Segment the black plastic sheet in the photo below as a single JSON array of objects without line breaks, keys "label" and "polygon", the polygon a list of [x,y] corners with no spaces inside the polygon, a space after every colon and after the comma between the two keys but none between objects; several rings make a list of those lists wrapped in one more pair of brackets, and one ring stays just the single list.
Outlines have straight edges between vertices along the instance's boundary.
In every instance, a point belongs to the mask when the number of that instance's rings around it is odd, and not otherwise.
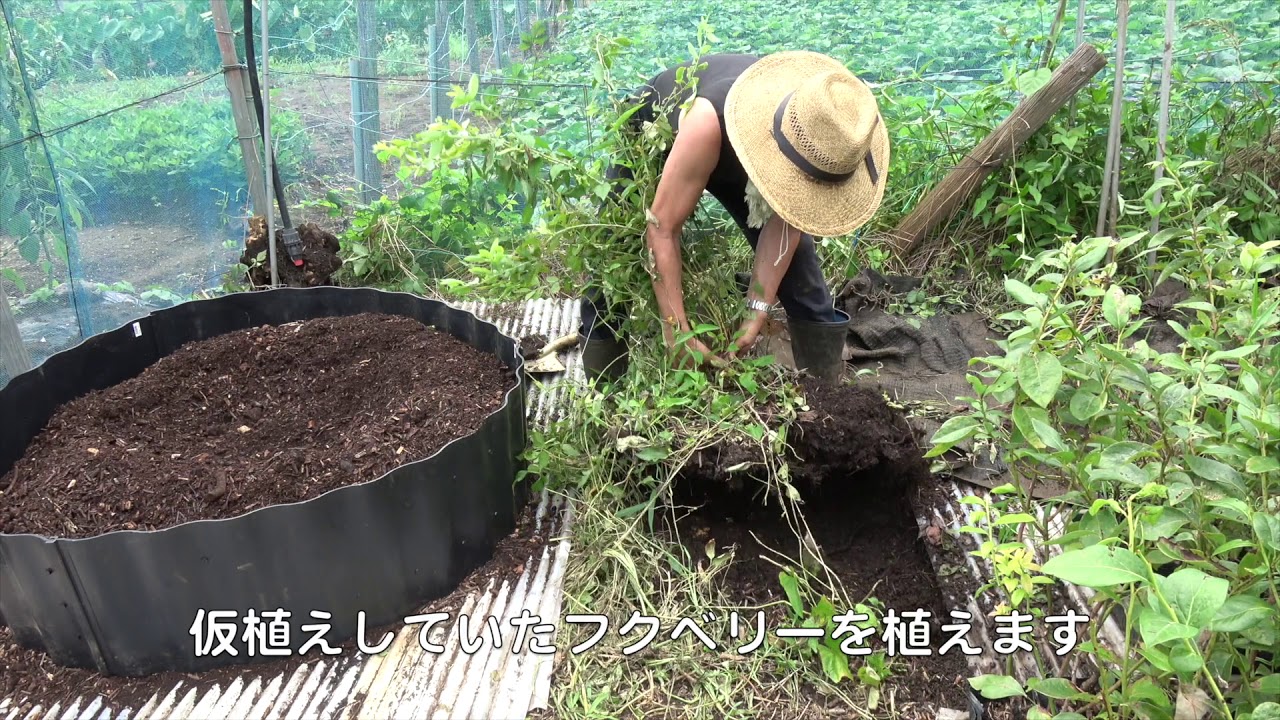
[{"label": "black plastic sheet", "polygon": [[[365,612],[365,631],[400,621],[426,603],[450,593],[464,577],[489,559],[497,542],[513,530],[518,512],[529,499],[529,487],[516,481],[526,440],[526,383],[516,342],[473,314],[417,296],[366,289],[310,288],[244,293],[188,303],[157,312],[56,355],[0,389],[0,475],[10,469],[59,406],[86,393],[120,383],[187,343],[250,327],[369,312],[412,317],[494,355],[514,371],[517,384],[479,430],[375,480],[337,489],[305,502],[267,507],[230,519],[196,521],[157,531],[119,531],[82,539],[52,539],[35,535],[0,535],[0,617],[23,646],[45,650],[56,663],[120,675],[144,675],[167,670],[193,672],[262,659],[249,656],[243,620],[248,612],[288,611],[288,651],[296,654],[317,632],[302,627],[330,625],[322,637],[333,648],[356,635],[358,613]],[[229,611],[235,653],[198,654],[193,627],[203,611]]]}]

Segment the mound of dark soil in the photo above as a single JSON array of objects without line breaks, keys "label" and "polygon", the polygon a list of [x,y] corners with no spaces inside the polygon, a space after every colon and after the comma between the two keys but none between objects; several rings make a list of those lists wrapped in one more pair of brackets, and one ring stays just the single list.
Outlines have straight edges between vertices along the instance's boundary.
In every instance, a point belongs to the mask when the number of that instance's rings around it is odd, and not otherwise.
[{"label": "mound of dark soil", "polygon": [[269,505],[304,501],[336,488],[376,479],[397,466],[431,454],[454,439],[475,431],[500,405],[516,378],[497,358],[409,318],[368,314],[255,328],[189,344],[126,382],[61,406],[15,466],[0,479],[0,532],[82,538],[120,529],[155,530],[193,520],[229,518]]},{"label": "mound of dark soil", "polygon": [[[901,496],[913,485],[930,476],[918,439],[903,414],[888,406],[881,387],[873,383],[835,386],[806,380],[803,390],[809,409],[800,413],[788,439],[794,456],[791,463],[792,478],[800,487],[815,487],[827,482],[845,483],[856,475],[866,491]],[[687,474],[693,483],[726,483],[733,489],[741,488],[744,479],[751,476],[751,470],[730,472],[731,468],[761,463],[760,448],[751,446],[721,445],[699,451],[688,465]]]},{"label": "mound of dark soil", "polygon": [[[334,235],[312,223],[303,223],[297,227],[303,250],[302,257],[304,264],[300,267],[294,265],[289,258],[278,227],[276,233],[277,270],[281,284],[290,287],[310,287],[332,285],[332,276],[343,264],[339,257],[340,243]],[[255,216],[251,221],[251,231],[240,262],[250,268],[249,279],[254,287],[271,286],[270,263],[265,260],[260,264],[255,264],[259,255],[268,251],[265,218]]]},{"label": "mound of dark soil", "polygon": [[520,342],[520,346],[522,357],[528,360],[536,357],[547,344],[548,340],[545,335],[539,334],[533,334],[521,338]]},{"label": "mound of dark soil", "polygon": [[800,461],[797,471],[799,477],[817,484],[840,481],[873,469],[879,472],[867,477],[876,479],[878,484],[888,483],[887,489],[902,493],[910,485],[928,477],[928,467],[915,434],[903,414],[888,405],[879,386],[870,383],[843,386],[809,383],[803,388],[810,410],[798,418],[796,435],[791,444]]}]

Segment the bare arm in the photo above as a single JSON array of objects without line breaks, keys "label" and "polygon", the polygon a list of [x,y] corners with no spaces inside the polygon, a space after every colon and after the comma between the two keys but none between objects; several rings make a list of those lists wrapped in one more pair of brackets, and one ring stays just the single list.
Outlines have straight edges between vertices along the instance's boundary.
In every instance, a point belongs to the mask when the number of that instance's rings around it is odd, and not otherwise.
[{"label": "bare arm", "polygon": [[776,302],[778,288],[790,265],[799,244],[801,232],[775,215],[761,231],[754,256],[753,280],[747,294],[748,298],[762,300],[771,305]]},{"label": "bare arm", "polygon": [[688,332],[690,328],[683,302],[681,264],[679,240],[684,223],[695,209],[718,160],[720,145],[720,124],[714,109],[707,100],[697,99],[682,120],[657,188],[647,232],[648,245],[653,261],[653,289],[663,323],[664,336],[668,344],[673,343],[675,331]]},{"label": "bare arm", "polygon": [[[761,300],[771,305],[776,302],[778,288],[790,265],[800,242],[801,232],[776,215],[769,220],[761,231],[755,253],[752,279],[747,294],[747,298]],[[734,354],[749,348],[755,341],[765,322],[768,313],[761,311],[752,311],[739,329],[734,341]]]}]

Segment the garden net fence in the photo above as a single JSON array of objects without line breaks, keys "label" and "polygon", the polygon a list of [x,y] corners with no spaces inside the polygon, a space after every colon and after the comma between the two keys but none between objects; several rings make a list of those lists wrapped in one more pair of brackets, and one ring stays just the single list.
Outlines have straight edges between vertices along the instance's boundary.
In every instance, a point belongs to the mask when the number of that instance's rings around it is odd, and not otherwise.
[{"label": "garden net fence", "polygon": [[[516,119],[570,147],[586,148],[594,132],[585,109],[602,99],[592,86],[597,67],[596,37],[624,37],[631,44],[611,72],[636,83],[687,54],[703,17],[714,27],[714,51],[760,53],[806,48],[836,56],[885,93],[886,114],[917,118],[899,125],[895,143],[924,145],[934,163],[913,178],[925,187],[955,163],[954,139],[911,130],[932,115],[965,123],[965,97],[991,84],[1032,85],[1045,79],[1026,70],[1070,53],[1079,35],[1109,53],[1115,44],[1115,3],[1098,0],[942,0],[926,3],[892,0],[268,0],[268,52],[261,47],[260,5],[252,5],[260,77],[266,55],[272,139],[294,223],[315,222],[341,234],[357,209],[384,203],[415,203],[437,248],[457,257],[491,240],[476,229],[519,220],[521,215],[481,208],[451,209],[451,186],[413,192],[370,152],[375,142],[414,137],[439,117],[455,116],[448,90],[478,75],[480,98],[501,99]],[[153,309],[224,289],[240,257],[253,205],[229,81],[215,31],[217,0],[4,0],[0,169],[0,286],[25,359],[6,352],[0,379],[6,382],[22,361],[37,364],[51,354]],[[1273,0],[1184,0],[1178,3],[1175,83],[1204,88],[1198,96],[1205,107],[1251,86],[1274,88],[1280,43],[1280,12]],[[1165,2],[1132,3],[1125,78],[1135,92],[1160,80]],[[235,65],[245,63],[243,0],[221,2],[234,34]],[[1093,85],[1108,93],[1110,67]],[[1208,122],[1186,106],[1185,122]],[[473,215],[493,212],[485,223]]]}]

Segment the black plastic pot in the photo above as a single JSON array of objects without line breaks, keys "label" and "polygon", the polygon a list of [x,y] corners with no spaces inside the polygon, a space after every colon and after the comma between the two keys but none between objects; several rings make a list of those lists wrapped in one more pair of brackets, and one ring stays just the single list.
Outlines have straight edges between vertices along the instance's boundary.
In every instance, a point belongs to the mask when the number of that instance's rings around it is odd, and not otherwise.
[{"label": "black plastic pot", "polygon": [[[157,531],[120,531],[82,539],[52,539],[35,535],[0,535],[0,624],[8,624],[20,644],[45,651],[59,664],[135,676],[170,670],[193,672],[249,661],[242,619],[250,608],[258,614],[280,608],[289,612],[291,653],[296,653],[312,635],[302,625],[331,624],[324,638],[332,647],[355,636],[358,612],[365,611],[366,630],[400,621],[425,603],[449,593],[466,575],[489,559],[497,542],[511,531],[530,490],[516,479],[526,439],[526,384],[517,343],[474,315],[418,296],[365,289],[310,288],[236,294],[164,309],[55,355],[0,389],[0,474],[9,471],[58,406],[84,394],[130,379],[183,344],[250,327],[369,312],[412,317],[496,356],[515,372],[517,384],[478,431],[370,482],[336,489],[309,501],[263,508],[231,519],[196,521]],[[234,611],[236,655],[198,655],[191,629],[200,611]],[[329,620],[313,620],[311,611],[331,613]]]}]

